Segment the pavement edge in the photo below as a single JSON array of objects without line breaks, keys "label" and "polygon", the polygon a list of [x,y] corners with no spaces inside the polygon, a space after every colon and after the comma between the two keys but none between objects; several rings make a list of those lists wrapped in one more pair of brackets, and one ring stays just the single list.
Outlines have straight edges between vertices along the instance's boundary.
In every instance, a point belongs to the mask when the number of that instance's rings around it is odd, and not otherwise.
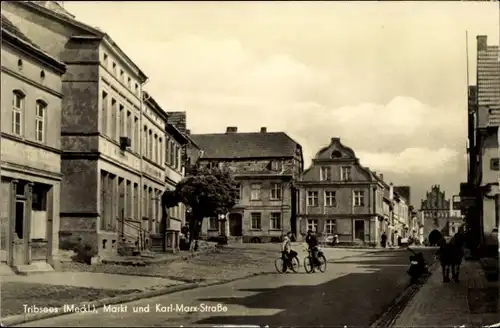
[{"label": "pavement edge", "polygon": [[418,285],[409,285],[396,299],[389,307],[375,322],[370,325],[370,328],[388,328],[392,327],[395,322],[401,314],[405,308],[411,300],[418,292],[422,287],[435,272],[439,268],[438,262],[434,262],[429,268],[429,273],[424,279],[422,283]]},{"label": "pavement edge", "polygon": [[[90,307],[100,308],[106,305],[115,305],[159,296],[199,288],[220,285],[250,278],[257,276],[273,274],[273,272],[263,272],[261,273],[254,273],[249,275],[228,280],[223,280],[208,282],[185,283],[183,284],[165,287],[157,290],[140,292],[117,296],[98,300],[81,302],[75,305],[75,307],[81,307],[85,306]],[[78,312],[64,312],[64,306],[58,308],[58,311],[54,313],[32,313],[9,316],[4,318],[0,318],[0,326],[4,327],[13,326],[24,323],[61,316],[73,314]]]}]

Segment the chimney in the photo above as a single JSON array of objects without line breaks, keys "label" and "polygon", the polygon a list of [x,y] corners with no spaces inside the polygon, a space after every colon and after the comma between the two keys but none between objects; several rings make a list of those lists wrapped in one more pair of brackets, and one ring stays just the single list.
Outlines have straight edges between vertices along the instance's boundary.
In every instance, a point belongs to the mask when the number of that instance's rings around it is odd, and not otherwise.
[{"label": "chimney", "polygon": [[475,38],[477,38],[477,51],[486,51],[487,49],[487,36],[483,35],[479,35]]},{"label": "chimney", "polygon": [[236,127],[227,127],[226,129],[226,133],[237,133],[238,128]]},{"label": "chimney", "polygon": [[261,127],[260,130],[261,133],[267,133],[267,127]]},{"label": "chimney", "polygon": [[189,136],[191,133],[190,129],[186,129],[185,134]]}]

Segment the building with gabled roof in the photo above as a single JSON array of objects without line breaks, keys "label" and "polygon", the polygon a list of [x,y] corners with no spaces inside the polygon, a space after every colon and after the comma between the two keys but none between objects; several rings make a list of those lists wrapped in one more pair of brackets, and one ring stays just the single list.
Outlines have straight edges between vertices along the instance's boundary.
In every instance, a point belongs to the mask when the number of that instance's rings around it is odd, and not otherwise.
[{"label": "building with gabled roof", "polygon": [[296,233],[296,215],[297,209],[295,184],[303,170],[303,161],[302,146],[283,132],[268,132],[264,126],[259,132],[238,132],[237,127],[228,127],[226,133],[212,134],[194,134],[188,135],[201,150],[197,156],[196,163],[203,166],[226,168],[232,172],[239,185],[240,194],[238,202],[227,216],[227,220],[220,222],[218,218],[210,218],[204,221],[202,228],[202,234],[208,238],[215,237],[222,233],[228,233],[229,237],[240,239],[244,242],[256,242],[279,241],[289,231]]},{"label": "building with gabled roof", "polygon": [[66,66],[61,62],[43,50],[1,12],[1,78],[2,82],[1,97],[1,144],[0,221],[0,263],[6,263],[20,273],[39,271],[53,271],[53,267],[58,260],[60,195],[62,179],[61,162],[60,126],[63,97],[62,76],[66,71]]}]

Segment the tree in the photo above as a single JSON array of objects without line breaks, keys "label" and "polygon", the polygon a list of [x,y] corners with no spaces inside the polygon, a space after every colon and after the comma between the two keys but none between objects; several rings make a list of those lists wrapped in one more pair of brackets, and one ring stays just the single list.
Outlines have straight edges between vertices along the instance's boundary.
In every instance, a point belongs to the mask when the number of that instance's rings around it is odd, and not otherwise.
[{"label": "tree", "polygon": [[195,250],[197,250],[198,240],[202,224],[204,218],[208,217],[212,217],[227,213],[236,203],[237,192],[236,183],[229,171],[216,168],[211,169],[195,167],[189,170],[187,176],[177,184],[176,189],[178,200],[186,205],[190,213],[189,218],[189,226],[190,232],[189,245],[195,240]]}]

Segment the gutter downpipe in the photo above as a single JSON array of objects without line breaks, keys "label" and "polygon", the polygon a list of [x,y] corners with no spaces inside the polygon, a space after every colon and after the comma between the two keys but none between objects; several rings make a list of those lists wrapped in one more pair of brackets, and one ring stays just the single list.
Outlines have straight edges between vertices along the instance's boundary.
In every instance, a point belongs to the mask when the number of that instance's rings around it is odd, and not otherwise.
[{"label": "gutter downpipe", "polygon": [[[143,197],[143,187],[144,189],[143,180],[143,161],[144,149],[143,144],[144,146],[143,125],[144,105],[145,101],[144,92],[143,90],[145,85],[149,82],[149,78],[147,78],[146,81],[140,84],[140,112],[139,125],[140,123],[139,131],[140,141],[139,139],[140,159],[140,183],[139,190],[140,218],[139,216],[141,231],[145,228],[142,227],[143,217],[145,213],[143,213],[143,203],[142,205]],[[139,246],[142,248],[142,245]]]}]

